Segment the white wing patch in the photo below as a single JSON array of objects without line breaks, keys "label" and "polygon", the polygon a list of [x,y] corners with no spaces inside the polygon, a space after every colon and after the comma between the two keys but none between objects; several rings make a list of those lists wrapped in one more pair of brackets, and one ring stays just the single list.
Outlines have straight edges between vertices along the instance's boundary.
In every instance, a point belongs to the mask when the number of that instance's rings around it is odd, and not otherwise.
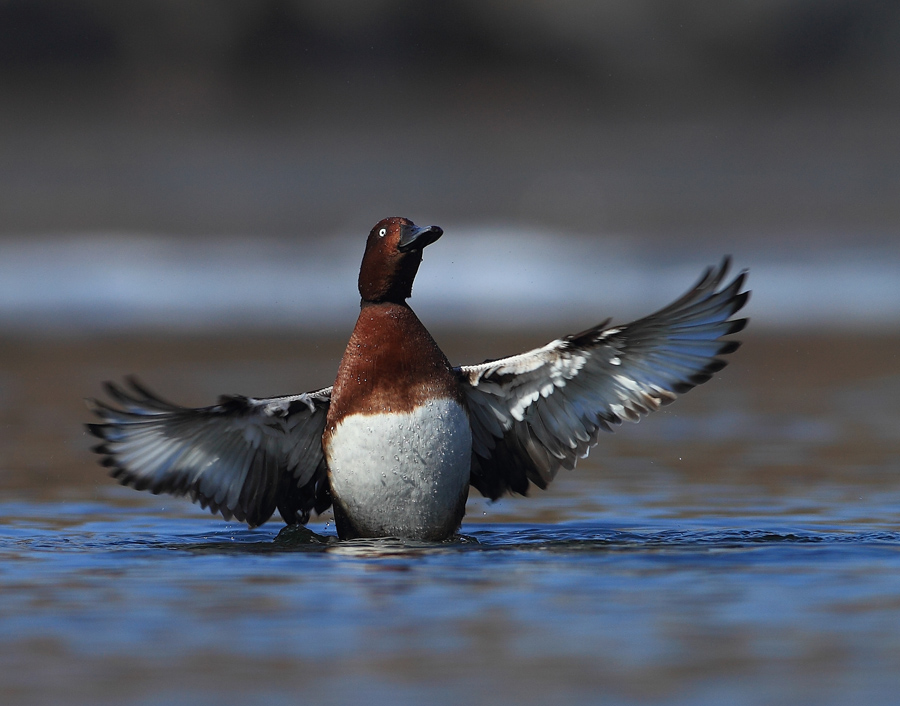
[{"label": "white wing patch", "polygon": [[709,378],[726,363],[718,357],[735,351],[739,344],[722,338],[743,328],[747,320],[729,318],[744,305],[750,293],[741,291],[746,272],[717,292],[730,264],[727,258],[718,269],[710,268],[692,289],[669,306],[645,318],[626,325],[606,328],[606,323],[516,356],[455,369],[468,399],[473,431],[473,485],[492,499],[509,490],[525,493],[529,481],[543,488],[561,468],[571,469],[596,441],[600,432],[624,421],[636,421]]},{"label": "white wing patch", "polygon": [[105,423],[88,425],[89,430],[103,442],[93,449],[104,456],[103,462],[122,483],[157,493],[186,494],[206,508],[257,525],[267,520],[278,507],[287,522],[305,522],[314,506],[322,509],[318,497],[320,481],[324,481],[324,465],[321,441],[332,388],[286,397],[263,399],[234,396],[223,397],[218,405],[193,410],[163,401],[131,379],[131,391],[108,383],[107,392],[122,408],[91,400],[92,409]]}]

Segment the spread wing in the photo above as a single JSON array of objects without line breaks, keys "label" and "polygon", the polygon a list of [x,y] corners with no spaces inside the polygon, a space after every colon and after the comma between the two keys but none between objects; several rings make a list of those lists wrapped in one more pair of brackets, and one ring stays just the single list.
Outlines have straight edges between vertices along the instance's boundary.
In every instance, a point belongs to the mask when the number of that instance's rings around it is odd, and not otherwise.
[{"label": "spread wing", "polygon": [[667,307],[629,324],[607,328],[609,320],[581,333],[556,340],[543,347],[519,355],[455,369],[467,397],[473,433],[472,485],[492,500],[509,491],[526,494],[530,482],[544,489],[561,468],[572,469],[597,441],[600,432],[625,420],[634,421],[672,401],[679,395],[704,382],[727,363],[716,356],[732,353],[741,344],[723,337],[744,329],[747,319],[729,319],[746,304],[750,292],[741,292],[747,271],[719,290],[731,262],[726,257],[718,268],[709,268],[691,290]]},{"label": "spread wing", "polygon": [[103,441],[93,449],[104,457],[102,462],[121,483],[140,490],[190,496],[192,500],[230,520],[232,516],[254,527],[267,521],[277,508],[287,523],[307,523],[311,510],[322,513],[331,503],[321,442],[332,388],[290,396],[262,399],[224,395],[216,405],[194,410],[169,403],[150,392],[134,379],[129,377],[130,391],[108,382],[105,389],[120,408],[93,399],[87,402],[104,423],[87,425],[89,431]]}]

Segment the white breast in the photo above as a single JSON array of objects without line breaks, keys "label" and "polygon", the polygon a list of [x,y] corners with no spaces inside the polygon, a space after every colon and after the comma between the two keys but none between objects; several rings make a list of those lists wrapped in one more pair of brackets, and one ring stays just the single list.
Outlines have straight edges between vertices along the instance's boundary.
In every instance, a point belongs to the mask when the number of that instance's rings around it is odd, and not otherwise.
[{"label": "white breast", "polygon": [[472,437],[467,413],[459,403],[450,399],[438,399],[407,413],[380,413],[376,415],[349,415],[338,424],[326,445],[325,451],[333,493],[358,532],[364,536],[390,536],[429,539],[446,537],[458,528],[468,490],[472,448]]}]

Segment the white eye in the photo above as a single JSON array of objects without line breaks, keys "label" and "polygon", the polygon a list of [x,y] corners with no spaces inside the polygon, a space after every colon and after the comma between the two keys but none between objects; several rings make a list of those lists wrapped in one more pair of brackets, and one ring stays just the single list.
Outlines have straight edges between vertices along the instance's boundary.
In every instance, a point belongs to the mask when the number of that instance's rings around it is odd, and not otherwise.
[{"label": "white eye", "polygon": [[386,235],[387,231],[385,228],[383,228],[379,230],[379,235],[380,237],[384,237]]}]

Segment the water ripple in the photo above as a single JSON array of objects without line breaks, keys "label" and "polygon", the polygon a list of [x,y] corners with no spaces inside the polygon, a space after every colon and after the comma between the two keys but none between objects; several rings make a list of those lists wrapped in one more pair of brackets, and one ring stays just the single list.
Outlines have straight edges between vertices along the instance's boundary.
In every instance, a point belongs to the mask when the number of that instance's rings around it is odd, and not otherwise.
[{"label": "water ripple", "polygon": [[[900,532],[824,527],[734,527],[735,518],[729,518],[729,526],[711,526],[707,523],[689,524],[659,520],[651,526],[615,526],[611,524],[575,523],[545,525],[501,524],[467,524],[460,535],[440,544],[388,538],[341,541],[325,526],[248,529],[211,520],[179,519],[113,512],[108,520],[95,519],[99,506],[91,505],[73,509],[68,522],[62,522],[56,512],[43,523],[33,508],[14,508],[25,512],[6,513],[0,529],[0,552],[6,559],[34,559],[46,553],[105,553],[187,552],[195,554],[248,554],[327,553],[348,557],[388,557],[480,552],[539,551],[560,554],[571,552],[664,552],[756,549],[762,547],[900,547]],[[79,513],[92,515],[82,523],[72,522]],[[758,518],[746,520],[758,524]]]}]

